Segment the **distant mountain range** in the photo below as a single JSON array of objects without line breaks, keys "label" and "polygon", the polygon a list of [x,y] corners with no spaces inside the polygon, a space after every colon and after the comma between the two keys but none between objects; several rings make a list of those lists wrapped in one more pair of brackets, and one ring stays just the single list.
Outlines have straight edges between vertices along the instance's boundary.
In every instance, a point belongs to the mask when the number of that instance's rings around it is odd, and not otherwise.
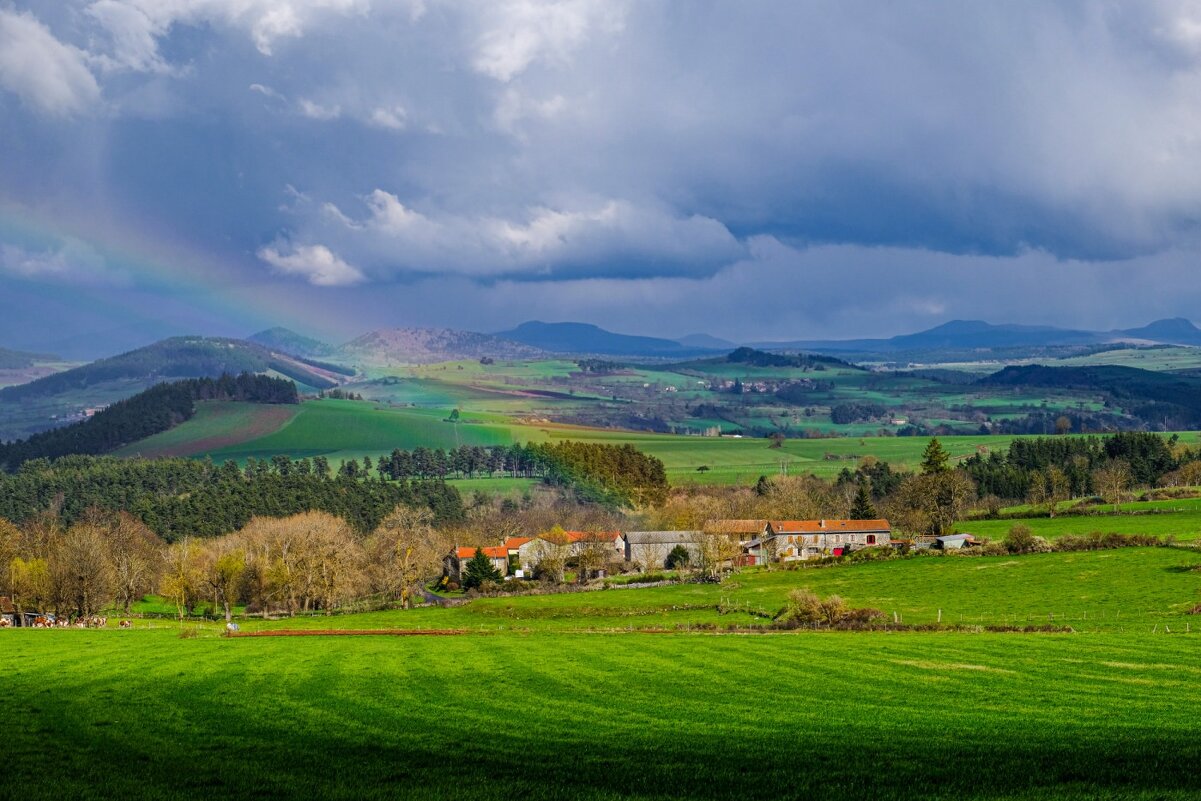
[{"label": "distant mountain range", "polygon": [[615,333],[590,324],[570,322],[549,323],[538,321],[530,321],[522,324],[513,329],[496,333],[497,337],[523,343],[547,352],[560,353],[624,356],[676,358],[719,350],[725,348],[699,347],[668,339]]},{"label": "distant mountain range", "polygon": [[1156,321],[1140,328],[1113,330],[1104,332],[1059,328],[1051,326],[1032,326],[1008,324],[992,324],[981,321],[954,320],[924,331],[883,339],[809,340],[753,343],[754,347],[770,350],[810,350],[820,352],[871,353],[879,354],[956,349],[989,350],[1010,350],[1018,348],[1040,348],[1127,343],[1201,345],[1201,330],[1183,317]]},{"label": "distant mountain range", "polygon": [[426,328],[394,328],[369,332],[336,349],[332,355],[335,360],[374,365],[431,363],[488,357],[495,359],[538,359],[549,355],[544,351],[520,342],[491,335],[452,329]]}]

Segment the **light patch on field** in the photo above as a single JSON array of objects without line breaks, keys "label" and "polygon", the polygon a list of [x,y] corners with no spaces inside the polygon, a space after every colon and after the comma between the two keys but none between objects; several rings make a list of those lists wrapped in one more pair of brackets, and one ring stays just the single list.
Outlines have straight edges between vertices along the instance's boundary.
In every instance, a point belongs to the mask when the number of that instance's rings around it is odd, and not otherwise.
[{"label": "light patch on field", "polygon": [[1183,665],[1158,663],[1134,663],[1111,661],[1106,661],[1101,664],[1107,667],[1134,670],[1162,670],[1178,672],[1184,672],[1196,674],[1201,673],[1201,668]]},{"label": "light patch on field", "polygon": [[1008,561],[991,564],[986,563],[977,565],[975,569],[980,570],[996,568],[1016,566],[1020,564],[1018,560],[1010,560]]},{"label": "light patch on field", "polygon": [[1108,675],[1086,675],[1082,674],[1080,678],[1090,680],[1113,683],[1146,686],[1161,686],[1179,684],[1184,684],[1180,682],[1165,681],[1158,679],[1123,677]]},{"label": "light patch on field", "polygon": [[1009,674],[1016,674],[1017,671],[989,666],[963,663],[943,663],[920,660],[891,660],[896,664],[912,667],[947,672],[965,670]]}]

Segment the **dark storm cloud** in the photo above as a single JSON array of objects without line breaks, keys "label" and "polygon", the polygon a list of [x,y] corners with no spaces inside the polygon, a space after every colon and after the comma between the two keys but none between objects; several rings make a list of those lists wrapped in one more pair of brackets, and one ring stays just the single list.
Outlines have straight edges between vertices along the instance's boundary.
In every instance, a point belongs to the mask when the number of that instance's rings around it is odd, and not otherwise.
[{"label": "dark storm cloud", "polygon": [[[355,326],[411,321],[497,328],[527,317],[583,319],[662,333],[704,330],[737,338],[888,333],[957,316],[1106,326],[1186,311],[1196,298],[1156,289],[1196,259],[1201,202],[1201,12],[1191,3],[857,4],[488,0],[385,2],[362,0],[75,0],[0,4],[0,132],[15,145],[0,152],[3,199],[53,219],[104,216],[117,228],[140,228],[232,265],[246,285],[266,280],[306,314],[356,307]],[[46,252],[88,252],[68,236]],[[19,259],[8,245],[27,282],[38,262]]]}]

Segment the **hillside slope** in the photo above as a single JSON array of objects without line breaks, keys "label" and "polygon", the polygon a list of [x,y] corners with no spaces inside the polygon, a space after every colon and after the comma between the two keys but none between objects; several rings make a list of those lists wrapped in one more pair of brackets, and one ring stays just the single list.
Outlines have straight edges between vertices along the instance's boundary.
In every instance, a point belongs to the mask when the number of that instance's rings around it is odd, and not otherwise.
[{"label": "hillside slope", "polygon": [[369,332],[342,346],[332,355],[340,360],[373,365],[404,364],[422,364],[489,357],[502,360],[543,358],[548,354],[540,349],[491,335],[454,329],[436,328],[392,328]]},{"label": "hillside slope", "polygon": [[500,332],[496,336],[522,343],[548,352],[562,353],[657,357],[678,357],[710,351],[712,348],[691,346],[672,340],[653,337],[621,334],[605,330],[595,325],[571,322],[548,323],[539,321],[528,321],[508,331]]},{"label": "hillside slope", "polygon": [[335,349],[333,345],[303,335],[284,327],[275,327],[254,333],[247,340],[272,350],[303,357],[322,357],[330,355]]}]

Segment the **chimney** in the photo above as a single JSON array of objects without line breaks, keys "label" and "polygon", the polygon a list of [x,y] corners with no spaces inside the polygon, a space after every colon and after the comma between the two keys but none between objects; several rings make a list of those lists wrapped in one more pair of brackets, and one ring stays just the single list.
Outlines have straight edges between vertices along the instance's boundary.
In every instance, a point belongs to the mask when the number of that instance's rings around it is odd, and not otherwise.
[{"label": "chimney", "polygon": [[824,519],[820,519],[822,520],[819,520],[819,528],[825,529],[826,527],[826,522]]}]

